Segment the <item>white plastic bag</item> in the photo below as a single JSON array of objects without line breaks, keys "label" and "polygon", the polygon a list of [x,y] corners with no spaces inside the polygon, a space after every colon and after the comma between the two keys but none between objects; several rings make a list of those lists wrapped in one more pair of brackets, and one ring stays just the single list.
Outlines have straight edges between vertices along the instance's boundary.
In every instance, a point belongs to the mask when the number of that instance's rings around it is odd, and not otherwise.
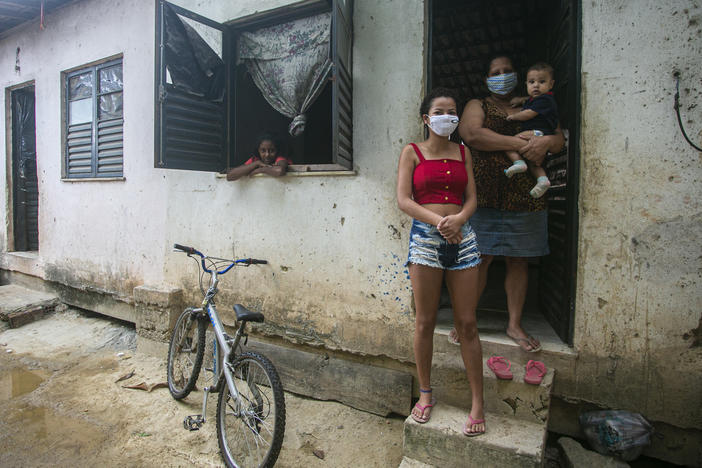
[{"label": "white plastic bag", "polygon": [[599,453],[605,455],[613,455],[625,461],[631,461],[637,458],[645,446],[650,445],[651,439],[654,429],[640,414],[619,410],[612,410],[608,411],[592,411],[581,414],[579,418],[581,427],[590,445]]}]

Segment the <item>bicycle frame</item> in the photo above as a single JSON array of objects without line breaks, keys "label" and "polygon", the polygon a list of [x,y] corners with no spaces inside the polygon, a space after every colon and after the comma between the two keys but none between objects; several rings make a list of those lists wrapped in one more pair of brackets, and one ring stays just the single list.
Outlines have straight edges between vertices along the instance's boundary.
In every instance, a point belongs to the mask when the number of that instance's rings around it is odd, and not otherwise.
[{"label": "bicycle frame", "polygon": [[[232,354],[237,348],[242,337],[246,336],[244,331],[246,323],[242,322],[238,329],[234,338],[229,338],[224,331],[224,327],[218,314],[215,305],[212,300],[217,293],[217,285],[219,281],[217,270],[209,270],[211,277],[211,282],[202,304],[203,308],[194,309],[192,313],[201,313],[205,310],[212,326],[216,337],[213,355],[213,381],[212,385],[203,389],[202,421],[205,422],[206,418],[207,399],[210,392],[215,391],[220,388],[222,376],[224,376],[231,395],[238,400],[239,394],[233,381],[232,375],[226,365],[227,362],[231,361]],[[222,363],[218,362],[220,354],[217,351],[217,346],[220,346],[222,359]],[[225,268],[224,272],[228,271],[233,265],[226,269]]]}]

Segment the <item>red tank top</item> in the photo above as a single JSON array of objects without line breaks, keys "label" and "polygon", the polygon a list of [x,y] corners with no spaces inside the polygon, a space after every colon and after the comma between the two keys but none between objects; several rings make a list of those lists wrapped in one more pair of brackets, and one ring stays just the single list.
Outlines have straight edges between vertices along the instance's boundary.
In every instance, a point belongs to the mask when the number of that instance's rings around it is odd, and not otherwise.
[{"label": "red tank top", "polygon": [[462,205],[466,186],[468,179],[465,167],[465,147],[460,144],[461,161],[448,158],[426,160],[416,144],[411,143],[420,161],[414,169],[413,178],[413,199],[420,205],[432,203],[441,204],[451,204]]}]

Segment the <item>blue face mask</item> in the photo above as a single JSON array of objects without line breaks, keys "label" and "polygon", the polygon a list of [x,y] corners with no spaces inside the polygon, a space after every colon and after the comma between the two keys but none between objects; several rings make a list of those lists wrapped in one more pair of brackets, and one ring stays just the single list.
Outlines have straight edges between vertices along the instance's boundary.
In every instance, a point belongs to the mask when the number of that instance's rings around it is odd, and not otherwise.
[{"label": "blue face mask", "polygon": [[506,95],[513,91],[517,84],[517,74],[513,72],[511,73],[501,74],[496,76],[488,77],[486,81],[489,91],[495,94],[502,95]]}]

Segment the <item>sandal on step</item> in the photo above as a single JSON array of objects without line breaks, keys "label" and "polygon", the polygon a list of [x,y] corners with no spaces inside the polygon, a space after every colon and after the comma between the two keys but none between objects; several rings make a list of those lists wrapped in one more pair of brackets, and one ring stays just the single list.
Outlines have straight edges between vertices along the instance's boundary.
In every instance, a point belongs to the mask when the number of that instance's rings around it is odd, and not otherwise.
[{"label": "sandal on step", "polygon": [[487,366],[491,369],[498,379],[507,380],[513,380],[513,375],[510,369],[511,367],[511,362],[507,358],[500,356],[492,356],[487,361]]},{"label": "sandal on step", "polygon": [[529,360],[526,366],[526,372],[524,378],[524,382],[530,384],[534,385],[538,385],[542,382],[543,378],[546,373],[546,367],[543,363],[539,361]]},{"label": "sandal on step", "polygon": [[[463,430],[463,434],[469,437],[479,436],[485,433],[485,419],[473,419],[469,413],[468,420],[464,423]],[[477,424],[483,424],[484,428],[480,431],[469,431],[470,428]]]},{"label": "sandal on step", "polygon": [[[410,415],[414,421],[420,424],[426,423],[430,420],[431,414],[431,409],[428,416],[425,415],[426,410],[432,408],[436,403],[436,399],[432,396],[431,402],[425,405],[421,405],[418,401],[415,405],[414,408],[418,409],[421,413],[421,416],[416,416],[412,411]],[[420,393],[431,393],[433,390],[424,390],[420,388]]]}]

